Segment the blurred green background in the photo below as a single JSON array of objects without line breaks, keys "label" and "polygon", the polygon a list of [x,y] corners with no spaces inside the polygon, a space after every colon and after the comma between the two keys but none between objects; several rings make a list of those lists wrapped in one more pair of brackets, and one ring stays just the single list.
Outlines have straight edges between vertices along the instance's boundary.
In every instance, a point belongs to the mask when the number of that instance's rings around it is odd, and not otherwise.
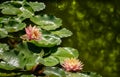
[{"label": "blurred green background", "polygon": [[38,0],[36,1],[40,1],[45,2],[46,6],[46,8],[43,12],[51,15],[55,15],[57,17],[61,18],[63,21],[63,26],[67,28],[73,32],[73,34],[71,37],[64,39],[63,40],[62,46],[68,46],[73,47],[79,50],[80,54],[80,60],[84,62],[84,71],[91,71],[96,72],[100,74],[104,77],[119,77],[120,70],[119,66],[120,68],[120,0]]},{"label": "blurred green background", "polygon": [[[29,1],[35,1],[44,2],[46,5],[46,9],[42,12],[39,13],[44,13],[55,16],[62,19],[63,21],[63,27],[65,27],[72,31],[73,33],[73,35],[71,37],[63,39],[63,42],[61,46],[73,47],[74,48],[78,49],[80,54],[80,60],[84,63],[84,67],[83,71],[87,71],[96,72],[100,74],[104,77],[119,77],[120,70],[119,66],[120,68],[120,0],[26,0]],[[2,2],[7,0],[1,0]]]}]

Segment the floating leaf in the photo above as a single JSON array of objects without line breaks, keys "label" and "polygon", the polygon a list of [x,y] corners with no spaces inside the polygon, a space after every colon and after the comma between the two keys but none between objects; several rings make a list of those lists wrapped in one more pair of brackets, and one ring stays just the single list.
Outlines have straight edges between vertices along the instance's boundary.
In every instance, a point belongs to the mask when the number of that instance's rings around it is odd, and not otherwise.
[{"label": "floating leaf", "polygon": [[29,2],[28,5],[30,5],[34,11],[39,11],[44,9],[45,7],[44,3],[33,2]]},{"label": "floating leaf", "polygon": [[9,70],[13,70],[17,68],[15,66],[11,66],[11,65],[5,62],[1,61],[0,64],[0,69]]},{"label": "floating leaf", "polygon": [[0,53],[5,51],[9,50],[9,46],[6,44],[1,44],[0,42]]},{"label": "floating leaf", "polygon": [[3,9],[2,8],[2,12],[3,14],[12,15],[16,15],[21,13],[22,12],[18,9],[20,8],[16,8],[11,6],[12,7],[8,6],[10,7],[7,7]]},{"label": "floating leaf", "polygon": [[57,18],[53,16],[49,16],[45,14],[46,15],[40,15],[42,16],[38,15],[30,18],[31,21],[38,25],[42,28],[46,30],[54,30],[58,28],[62,25],[62,23],[61,19]]},{"label": "floating leaf", "polygon": [[[0,55],[2,55],[2,59],[4,63],[6,66],[7,68],[7,65],[15,68],[12,69],[6,68],[3,69],[12,70],[20,67],[19,60],[18,56],[13,52],[12,51],[10,52],[5,52],[2,54]],[[1,64],[3,64],[2,62]]]},{"label": "floating leaf", "polygon": [[5,29],[0,28],[0,38],[2,38],[7,37],[8,33]]},{"label": "floating leaf", "polygon": [[17,16],[27,18],[29,18],[33,16],[35,14],[26,8],[24,7],[22,7],[19,9],[23,12]]},{"label": "floating leaf", "polygon": [[[21,74],[19,73],[11,72],[7,70],[6,69],[6,73],[4,70],[0,70],[0,77],[16,77],[16,76]],[[6,66],[6,68],[7,68],[7,67]]]},{"label": "floating leaf", "polygon": [[102,77],[102,76],[93,72],[83,73],[76,73],[66,72],[66,76],[69,77]]},{"label": "floating leaf", "polygon": [[8,2],[2,2],[4,3],[0,4],[0,9],[3,9],[9,7],[14,7],[9,3],[8,5]]},{"label": "floating leaf", "polygon": [[81,73],[76,73],[66,72],[66,74],[67,76],[65,77],[92,77]]},{"label": "floating leaf", "polygon": [[0,53],[0,59],[4,60],[0,62],[0,68],[8,70],[21,69],[27,68],[25,69],[27,70],[31,70],[33,67],[34,66],[42,62],[44,60],[41,58],[42,57],[38,55],[40,54],[35,54],[34,52],[34,54],[28,49],[28,45],[25,43],[18,45],[15,50],[7,51],[8,52],[3,51],[2,47]]},{"label": "floating leaf", "polygon": [[29,47],[28,48],[29,44],[28,46],[26,42],[22,42],[24,43],[19,45],[18,46],[17,50],[21,52],[18,54],[18,55],[20,62],[20,67],[23,66],[21,67],[26,67],[26,70],[31,70],[33,67],[34,66],[40,63],[43,63],[43,60],[39,54],[34,53],[28,49]]},{"label": "floating leaf", "polygon": [[22,76],[18,76],[21,77],[36,77],[33,75],[20,75]]},{"label": "floating leaf", "polygon": [[52,31],[52,34],[54,34],[60,37],[60,38],[67,37],[72,35],[72,32],[68,30],[65,28],[63,28],[63,29],[55,31]]},{"label": "floating leaf", "polygon": [[79,54],[77,50],[73,48],[69,47],[59,47],[57,51],[53,54],[54,56],[67,57],[73,57],[78,58]]},{"label": "floating leaf", "polygon": [[21,30],[26,27],[26,24],[24,23],[13,22],[13,24],[11,21],[11,24],[6,25],[5,28],[8,32],[16,32],[20,30]]},{"label": "floating leaf", "polygon": [[77,50],[73,48],[67,47],[59,47],[61,48],[57,48],[59,49],[54,53],[52,55],[60,59],[60,63],[61,62],[66,58],[70,58],[73,57],[78,58],[79,54]]},{"label": "floating leaf", "polygon": [[44,58],[44,65],[47,66],[54,66],[60,62],[55,58],[56,57],[50,56],[46,58]]},{"label": "floating leaf", "polygon": [[21,18],[17,17],[19,18],[16,17],[3,17],[5,18],[0,17],[0,23],[2,23],[2,27],[4,27],[4,29],[8,32],[15,32],[21,30],[26,27],[26,24],[21,22],[25,19]]},{"label": "floating leaf", "polygon": [[94,72],[88,72],[87,76],[88,75],[91,77],[102,77],[102,76]]},{"label": "floating leaf", "polygon": [[8,24],[10,20],[10,18],[3,17],[5,18],[1,17],[0,18],[0,23]]},{"label": "floating leaf", "polygon": [[45,71],[43,72],[49,77],[66,77],[65,74],[65,72],[61,69],[57,67],[46,67]]},{"label": "floating leaf", "polygon": [[56,45],[59,45],[61,43],[61,39],[58,37],[53,35],[47,34],[43,34],[42,39],[43,40],[37,41],[33,41],[35,40],[29,41],[32,43],[36,45],[36,46],[45,47],[52,47]]}]

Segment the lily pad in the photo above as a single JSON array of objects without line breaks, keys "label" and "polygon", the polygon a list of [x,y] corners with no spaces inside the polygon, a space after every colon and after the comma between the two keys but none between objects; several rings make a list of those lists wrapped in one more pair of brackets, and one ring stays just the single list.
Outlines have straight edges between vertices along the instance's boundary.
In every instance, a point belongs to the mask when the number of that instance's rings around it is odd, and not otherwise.
[{"label": "lily pad", "polygon": [[54,58],[56,57],[50,56],[46,58],[44,58],[44,65],[47,66],[54,66],[58,64],[59,63],[58,59]]},{"label": "lily pad", "polygon": [[32,54],[34,53],[32,52],[28,49],[28,45],[25,43],[21,44],[19,44],[16,48],[16,49],[9,51],[5,51],[1,48],[0,54],[0,58],[2,61],[0,63],[0,68],[8,70],[20,69],[31,70],[33,67],[34,66],[40,63],[42,60],[41,56],[38,54],[34,54],[36,53]]},{"label": "lily pad", "polygon": [[78,58],[79,54],[77,50],[73,48],[67,47],[59,47],[57,51],[51,55],[56,57],[61,61],[59,62],[63,62],[64,59],[69,58]]},{"label": "lily pad", "polygon": [[45,4],[41,2],[37,3],[39,2],[29,2],[28,5],[30,5],[34,11],[40,11],[44,9],[45,9]]},{"label": "lily pad", "polygon": [[4,28],[0,28],[0,38],[2,38],[7,37],[8,33]]},{"label": "lily pad", "polygon": [[33,41],[35,40],[28,41],[30,42],[36,45],[36,46],[43,47],[52,47],[56,45],[59,45],[61,43],[61,39],[59,37],[49,34],[43,34],[42,39],[43,40]]},{"label": "lily pad", "polygon": [[19,77],[36,77],[33,75],[22,75]]},{"label": "lily pad", "polygon": [[82,73],[76,73],[66,72],[66,77],[91,77],[87,75]]},{"label": "lily pad", "polygon": [[33,16],[35,14],[26,8],[25,7],[21,7],[20,10],[22,13],[18,14],[19,17],[29,18]]},{"label": "lily pad", "polygon": [[45,14],[46,15],[39,15],[31,17],[30,20],[41,27],[42,28],[46,30],[54,30],[58,28],[62,25],[62,23],[61,19],[57,18],[54,16],[49,16]]},{"label": "lily pad", "polygon": [[2,10],[3,15],[4,14],[11,15],[16,15],[21,13],[22,12],[18,9],[20,8],[16,8],[14,7],[11,6],[7,7],[3,9]]},{"label": "lily pad", "polygon": [[103,77],[101,75],[91,72],[88,73],[90,74],[84,73],[78,73],[80,72],[76,73],[66,72],[66,76],[69,77]]},{"label": "lily pad", "polygon": [[[0,44],[0,55],[3,54],[3,52],[9,50],[9,48],[7,44]],[[2,56],[0,56],[0,57],[1,57]]]},{"label": "lily pad", "polygon": [[9,24],[5,25],[4,29],[5,27],[6,31],[11,32],[16,32],[20,30],[21,30],[27,26],[25,25],[27,24],[23,23],[14,22],[12,23],[8,25]]},{"label": "lily pad", "polygon": [[52,31],[51,33],[56,35],[60,37],[60,38],[67,37],[71,36],[72,34],[73,33],[65,28],[55,31]]},{"label": "lily pad", "polygon": [[66,77],[65,74],[64,70],[60,68],[56,67],[46,67],[45,71],[43,72],[49,77]]}]

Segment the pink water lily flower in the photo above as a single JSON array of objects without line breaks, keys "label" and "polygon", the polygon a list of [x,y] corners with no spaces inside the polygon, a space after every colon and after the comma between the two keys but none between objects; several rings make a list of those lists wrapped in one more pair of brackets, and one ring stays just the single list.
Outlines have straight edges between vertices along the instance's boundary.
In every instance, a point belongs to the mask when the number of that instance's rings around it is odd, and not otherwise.
[{"label": "pink water lily flower", "polygon": [[26,40],[41,40],[42,33],[40,32],[39,28],[38,28],[35,26],[32,27],[30,24],[29,26],[25,28],[25,30],[26,34],[20,37],[23,39]]},{"label": "pink water lily flower", "polygon": [[77,59],[75,58],[68,58],[66,59],[65,59],[62,65],[65,70],[70,72],[74,72],[81,71],[83,68],[83,63]]}]

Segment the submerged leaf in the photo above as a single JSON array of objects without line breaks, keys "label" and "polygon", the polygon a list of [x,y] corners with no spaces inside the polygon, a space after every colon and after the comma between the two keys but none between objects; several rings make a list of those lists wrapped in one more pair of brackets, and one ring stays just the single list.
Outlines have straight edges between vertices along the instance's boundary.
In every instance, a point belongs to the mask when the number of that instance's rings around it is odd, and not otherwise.
[{"label": "submerged leaf", "polygon": [[30,18],[31,21],[40,26],[40,28],[42,28],[46,30],[54,30],[58,28],[62,25],[62,23],[61,19],[57,18],[53,16],[49,16],[45,14],[46,15],[40,15],[42,16],[38,15]]}]

